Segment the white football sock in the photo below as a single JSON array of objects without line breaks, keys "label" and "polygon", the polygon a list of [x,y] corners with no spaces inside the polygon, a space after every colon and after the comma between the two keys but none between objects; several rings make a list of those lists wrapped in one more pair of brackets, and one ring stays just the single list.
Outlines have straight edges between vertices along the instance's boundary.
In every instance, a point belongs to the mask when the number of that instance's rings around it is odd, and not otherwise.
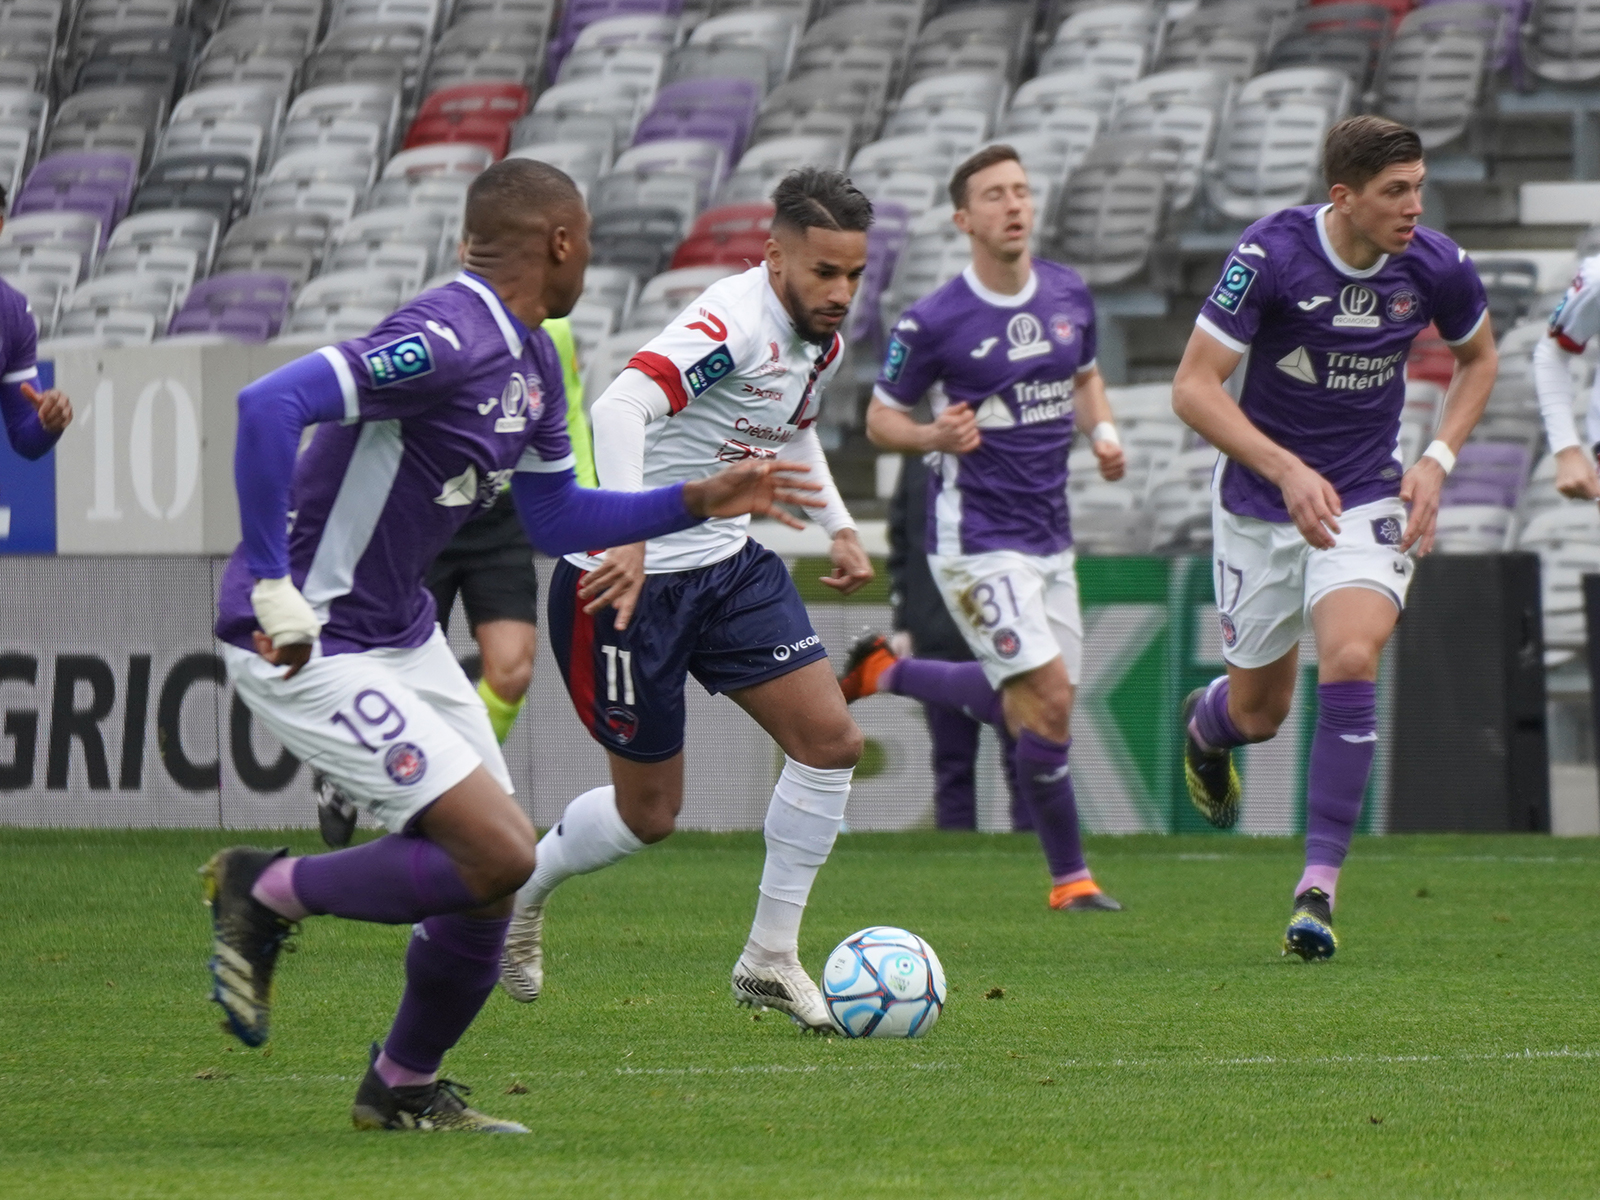
[{"label": "white football sock", "polygon": [[626,825],[617,810],[614,787],[608,785],[585,792],[569,803],[559,822],[542,837],[537,846],[535,871],[517,894],[517,910],[543,903],[558,885],[571,876],[593,872],[621,860],[644,848],[644,844]]},{"label": "white football sock", "polygon": [[774,789],[764,827],[767,851],[757,908],[747,948],[788,956],[796,951],[801,918],[816,874],[829,855],[845,813],[853,770],[812,768],[786,757],[783,770]]}]

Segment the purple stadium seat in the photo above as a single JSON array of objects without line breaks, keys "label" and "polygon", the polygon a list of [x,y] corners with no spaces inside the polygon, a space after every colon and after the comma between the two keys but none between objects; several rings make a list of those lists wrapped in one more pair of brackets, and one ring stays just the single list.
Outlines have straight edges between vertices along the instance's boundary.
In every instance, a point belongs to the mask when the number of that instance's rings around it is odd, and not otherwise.
[{"label": "purple stadium seat", "polygon": [[12,216],[22,216],[30,213],[63,211],[81,213],[98,218],[101,228],[99,248],[103,250],[113,227],[123,214],[124,207],[119,193],[91,185],[78,185],[62,190],[43,188],[19,194],[12,207]]},{"label": "purple stadium seat", "polygon": [[1441,504],[1496,504],[1514,508],[1528,477],[1530,453],[1526,446],[1504,443],[1484,443],[1465,444],[1458,456],[1457,465],[1444,487]]},{"label": "purple stadium seat", "polygon": [[199,282],[189,292],[183,307],[183,312],[205,312],[220,314],[228,310],[244,309],[259,313],[269,320],[269,337],[277,334],[287,314],[293,290],[293,282],[280,276],[262,272],[227,272]]},{"label": "purple stadium seat", "polygon": [[22,195],[44,190],[66,192],[75,187],[94,187],[119,197],[118,217],[127,212],[138,178],[138,161],[133,157],[115,153],[77,153],[70,152],[50,155],[40,161],[29,174],[21,190]]},{"label": "purple stadium seat", "polygon": [[242,342],[257,343],[265,341],[275,333],[275,322],[267,313],[255,308],[234,306],[218,309],[186,307],[174,316],[167,330],[167,335],[210,333],[221,334]]},{"label": "purple stadium seat", "polygon": [[741,116],[714,111],[687,111],[670,109],[665,111],[654,110],[642,120],[633,140],[635,146],[657,141],[685,138],[709,141],[723,148],[728,163],[736,161],[743,149],[743,137],[747,129]]},{"label": "purple stadium seat", "polygon": [[746,129],[753,128],[763,94],[753,80],[741,78],[692,78],[668,84],[659,89],[652,103],[652,111],[669,109],[688,110],[712,110],[743,114],[747,118]]},{"label": "purple stadium seat", "polygon": [[[1521,71],[1519,30],[1527,18],[1532,5],[1530,0],[1466,0],[1466,2],[1485,2],[1495,4],[1504,9],[1505,21],[1492,63],[1497,71],[1513,65],[1516,79],[1520,86]],[[1461,2],[1464,0],[1421,0],[1419,7],[1426,8]]]},{"label": "purple stadium seat", "polygon": [[868,260],[856,298],[842,334],[848,342],[866,339],[876,344],[882,343],[884,331],[880,330],[879,299],[890,282],[899,254],[909,237],[910,213],[904,206],[891,202],[880,202],[873,205],[874,221],[868,232]]},{"label": "purple stadium seat", "polygon": [[570,0],[563,10],[561,19],[551,40],[548,52],[548,77],[554,79],[561,63],[583,29],[597,21],[614,17],[641,15],[676,16],[682,14],[683,0]]}]

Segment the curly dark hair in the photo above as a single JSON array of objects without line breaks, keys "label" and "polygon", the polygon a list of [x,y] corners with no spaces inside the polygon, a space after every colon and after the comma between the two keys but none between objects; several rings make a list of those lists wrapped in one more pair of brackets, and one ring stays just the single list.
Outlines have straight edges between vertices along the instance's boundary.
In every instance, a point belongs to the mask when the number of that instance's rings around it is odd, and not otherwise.
[{"label": "curly dark hair", "polygon": [[802,233],[811,227],[834,231],[865,232],[874,221],[871,201],[840,171],[809,167],[792,170],[779,183],[771,196],[775,207],[774,223]]}]

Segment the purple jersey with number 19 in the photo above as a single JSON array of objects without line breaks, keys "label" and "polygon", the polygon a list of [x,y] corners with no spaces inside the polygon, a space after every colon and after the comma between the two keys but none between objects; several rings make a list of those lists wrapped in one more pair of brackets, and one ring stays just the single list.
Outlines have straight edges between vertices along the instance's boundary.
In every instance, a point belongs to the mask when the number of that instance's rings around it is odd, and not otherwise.
[{"label": "purple jersey with number 19", "polygon": [[[1466,253],[1444,235],[1420,225],[1405,253],[1381,256],[1373,266],[1360,271],[1339,260],[1322,225],[1329,206],[1304,206],[1276,212],[1247,228],[1197,319],[1197,326],[1236,352],[1248,353],[1240,405],[1246,415],[1270,440],[1292,452],[1333,484],[1346,508],[1399,494],[1402,470],[1396,445],[1405,394],[1405,364],[1413,339],[1432,321],[1450,345],[1470,340],[1486,317],[1487,303],[1481,280]],[[1279,488],[1239,463],[1228,460],[1219,490],[1222,506],[1231,513],[1277,523],[1289,521]]]}]

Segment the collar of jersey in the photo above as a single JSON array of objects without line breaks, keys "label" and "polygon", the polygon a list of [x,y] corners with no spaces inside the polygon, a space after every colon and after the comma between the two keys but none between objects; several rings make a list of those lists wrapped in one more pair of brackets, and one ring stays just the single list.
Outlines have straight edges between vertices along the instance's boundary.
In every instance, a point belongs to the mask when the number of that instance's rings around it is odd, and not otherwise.
[{"label": "collar of jersey", "polygon": [[514,357],[521,357],[526,330],[520,321],[506,309],[498,296],[485,280],[467,271],[461,271],[455,280],[472,290],[482,299],[503,335],[509,352]]},{"label": "collar of jersey", "polygon": [[1321,248],[1325,256],[1336,270],[1349,277],[1359,279],[1369,278],[1376,274],[1385,266],[1390,256],[1386,253],[1381,255],[1373,265],[1366,269],[1357,269],[1344,262],[1334,249],[1326,231],[1324,222],[1325,216],[1333,206],[1328,203],[1315,211],[1313,218]]},{"label": "collar of jersey", "polygon": [[1010,295],[992,291],[981,283],[973,267],[970,264],[962,270],[962,277],[977,298],[993,306],[1003,308],[1020,308],[1033,299],[1038,287],[1038,273],[1031,269],[1028,280],[1020,291]]}]

